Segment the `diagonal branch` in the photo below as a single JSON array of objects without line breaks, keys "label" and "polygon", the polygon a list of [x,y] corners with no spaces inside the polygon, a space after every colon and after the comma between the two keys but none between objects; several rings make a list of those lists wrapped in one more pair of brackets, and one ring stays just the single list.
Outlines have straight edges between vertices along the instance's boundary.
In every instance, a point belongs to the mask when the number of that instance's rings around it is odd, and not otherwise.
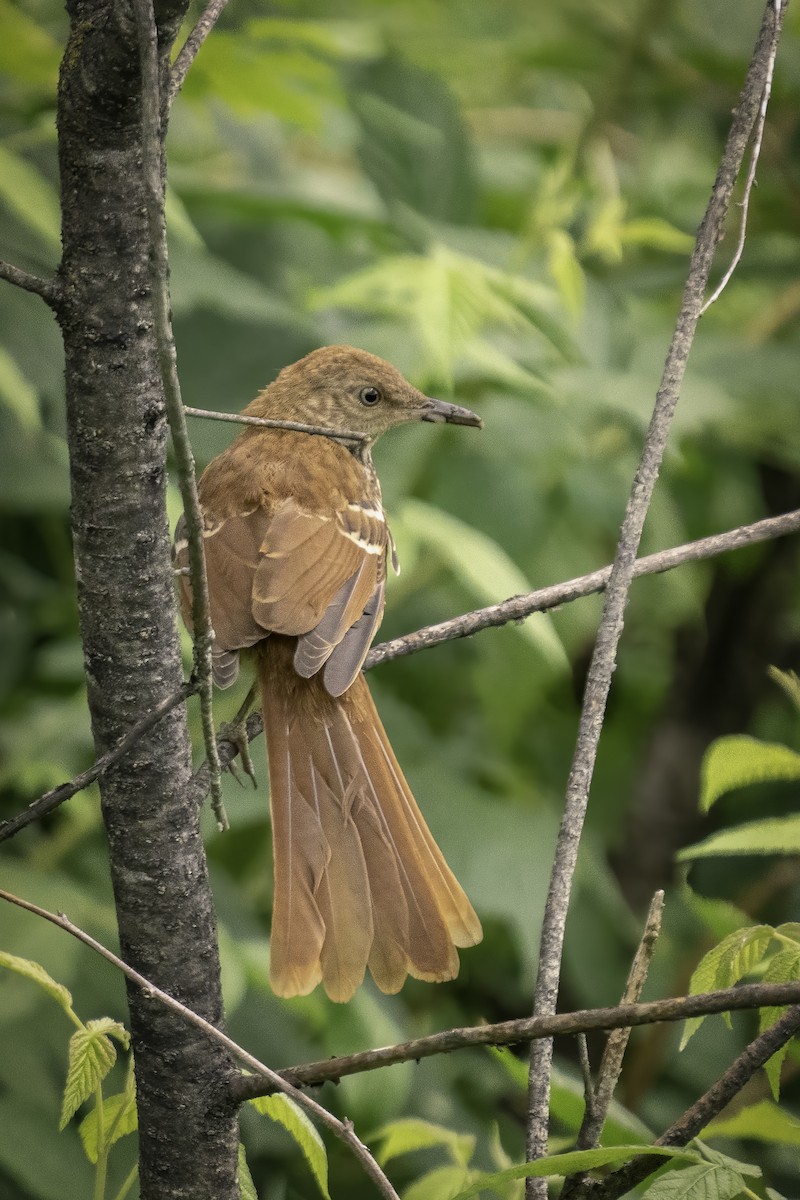
[{"label": "diagonal branch", "polygon": [[0,898],[46,920],[67,932],[100,955],[118,969],[150,998],[155,999],[237,1056],[246,1066],[270,1085],[270,1091],[277,1091],[286,1095],[349,1146],[381,1193],[388,1200],[400,1200],[394,1189],[365,1144],[357,1137],[351,1121],[341,1121],[314,1100],[253,1056],[219,1029],[151,982],[62,914],[55,914],[0,888]]},{"label": "diagonal branch", "polygon": [[[556,1010],[567,911],[599,741],[641,535],[659,471],[700,313],[716,248],[722,236],[725,218],[751,133],[758,116],[765,83],[780,33],[782,13],[769,0],[706,212],[699,227],[681,305],[639,465],[629,497],[613,566],[606,588],[606,599],[587,679],[577,741],[565,793],[565,804],[541,930],[539,968],[534,998],[534,1013],[545,1016]],[[526,1156],[529,1161],[547,1154],[552,1040],[532,1043],[530,1063]],[[547,1181],[530,1179],[526,1180],[527,1200],[547,1200]]]},{"label": "diagonal branch", "polygon": [[[684,1146],[718,1115],[743,1088],[756,1071],[761,1067],[800,1030],[800,1004],[791,1008],[772,1026],[751,1043],[712,1087],[693,1105],[662,1135],[656,1141],[654,1145],[676,1147]],[[626,1194],[649,1175],[663,1165],[663,1160],[654,1156],[645,1156],[629,1163],[589,1189],[588,1194],[594,1200],[614,1200]]]},{"label": "diagonal branch", "polygon": [[64,802],[93,783],[110,767],[116,763],[152,728],[165,716],[196,691],[196,684],[189,682],[155,706],[142,720],[138,722],[125,734],[114,748],[103,755],[89,768],[69,781],[52,789],[36,799],[24,810],[16,816],[0,823],[0,843],[9,839],[33,822],[47,815]]},{"label": "diagonal branch", "polygon": [[170,106],[181,87],[201,47],[213,28],[228,0],[209,0],[208,4],[173,63],[168,90],[168,102]]}]

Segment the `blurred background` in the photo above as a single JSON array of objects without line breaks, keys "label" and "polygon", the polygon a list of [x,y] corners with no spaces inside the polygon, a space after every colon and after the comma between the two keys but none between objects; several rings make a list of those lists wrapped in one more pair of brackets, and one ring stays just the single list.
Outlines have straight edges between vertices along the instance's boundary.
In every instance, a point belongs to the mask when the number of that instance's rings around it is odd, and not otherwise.
[{"label": "blurred background", "polygon": [[[383,639],[519,592],[586,573],[610,561],[672,330],[691,250],[761,19],[761,5],[727,0],[565,0],[559,5],[461,0],[231,1],[176,101],[169,132],[169,219],[175,328],[184,401],[197,407],[238,411],[286,364],[322,343],[351,342],[393,361],[419,388],[478,410],[485,429],[406,428],[384,438],[375,456],[403,571],[389,586]],[[258,792],[224,780],[231,832],[221,837],[206,817],[231,1033],[274,1067],[401,1040],[448,1026],[529,1014],[539,923],[600,601],[594,596],[554,613],[379,667],[369,678],[395,749],[428,821],[484,922],[483,945],[464,953],[458,981],[437,987],[412,982],[390,999],[367,984],[347,1007],[320,996],[278,1003],[267,986],[271,853],[263,743],[257,745]],[[617,1002],[653,890],[667,887],[666,918],[646,997],[682,993],[701,955],[742,920],[786,922],[800,913],[800,864],[784,856],[699,860],[688,875],[673,863],[679,848],[752,815],[796,810],[797,785],[745,790],[698,815],[699,764],[718,735],[746,732],[800,749],[798,715],[766,668],[797,669],[800,652],[797,537],[635,583],[596,772],[567,935],[561,1002],[563,1010]],[[800,8],[788,9],[742,262],[723,296],[702,320],[642,548],[647,553],[800,506]],[[0,819],[92,762],[70,545],[61,345],[55,322],[40,299],[0,284]],[[0,258],[44,274],[60,255],[54,91],[68,25],[59,0],[0,0]],[[49,999],[27,981],[0,975],[0,1200],[40,1200],[88,1193],[90,1176],[75,1127],[56,1133],[69,1025]],[[495,1168],[523,1157],[524,1072],[514,1054],[473,1051],[349,1079],[320,1097],[369,1133],[410,1114],[475,1138],[474,1163]],[[115,924],[95,788],[1,848],[2,886],[58,910],[113,944]],[[707,1020],[685,1055],[677,1054],[678,1029],[635,1030],[610,1138],[629,1141],[661,1129],[718,1076],[756,1029],[756,1016]],[[0,911],[0,948],[37,960],[72,991],[81,1017],[125,1016],[122,981],[67,937],[20,913]],[[252,1174],[264,1198],[311,1196],[315,1187],[295,1146],[280,1130],[247,1111],[242,1124]],[[558,1044],[553,1146],[569,1145],[581,1113],[574,1044]],[[775,1187],[797,1190],[796,1146],[721,1142],[764,1166]],[[398,1184],[458,1161],[447,1144],[391,1165]],[[231,440],[230,426],[195,419],[190,426],[200,467]],[[371,1195],[348,1155],[330,1146],[335,1195]],[[800,1108],[800,1054],[787,1064],[785,1100]],[[125,1178],[135,1153],[131,1137],[112,1156],[112,1180]],[[734,253],[738,208],[719,254],[717,278]],[[408,1196],[451,1195],[442,1174]],[[230,718],[242,695],[219,697],[217,719]],[[767,1084],[755,1080],[748,1100],[767,1098]]]}]

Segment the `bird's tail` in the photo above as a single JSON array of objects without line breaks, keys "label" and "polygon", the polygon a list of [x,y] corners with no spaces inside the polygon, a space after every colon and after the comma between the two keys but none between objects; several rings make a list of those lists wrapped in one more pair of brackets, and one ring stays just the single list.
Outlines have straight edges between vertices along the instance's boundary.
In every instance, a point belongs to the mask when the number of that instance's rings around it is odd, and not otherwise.
[{"label": "bird's tail", "polygon": [[430,833],[392,751],[362,674],[340,698],[330,697],[319,678],[300,679],[293,666],[294,639],[272,635],[258,646],[257,658],[269,759],[275,890],[272,927],[270,980],[277,995],[308,994],[321,980],[331,1000],[347,1001],[362,982],[367,965],[381,991],[397,993],[408,974],[430,982],[452,979],[458,972],[457,948],[476,944],[482,936],[479,920]]}]

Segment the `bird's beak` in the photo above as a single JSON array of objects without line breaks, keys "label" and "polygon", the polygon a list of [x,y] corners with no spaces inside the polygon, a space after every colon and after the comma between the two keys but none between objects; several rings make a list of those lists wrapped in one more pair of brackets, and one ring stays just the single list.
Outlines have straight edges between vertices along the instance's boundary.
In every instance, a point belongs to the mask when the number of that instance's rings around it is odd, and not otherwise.
[{"label": "bird's beak", "polygon": [[424,406],[420,414],[420,420],[431,422],[444,422],[481,428],[483,424],[482,419],[469,409],[447,402],[432,398],[426,397]]}]

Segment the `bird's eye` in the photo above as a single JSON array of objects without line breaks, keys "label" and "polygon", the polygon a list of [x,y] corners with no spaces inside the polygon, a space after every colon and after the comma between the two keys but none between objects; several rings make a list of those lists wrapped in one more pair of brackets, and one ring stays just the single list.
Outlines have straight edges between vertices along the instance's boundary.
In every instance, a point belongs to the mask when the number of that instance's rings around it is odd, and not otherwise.
[{"label": "bird's eye", "polygon": [[381,398],[381,393],[379,389],[373,386],[364,386],[359,393],[361,402],[367,407],[371,407],[377,404]]}]

